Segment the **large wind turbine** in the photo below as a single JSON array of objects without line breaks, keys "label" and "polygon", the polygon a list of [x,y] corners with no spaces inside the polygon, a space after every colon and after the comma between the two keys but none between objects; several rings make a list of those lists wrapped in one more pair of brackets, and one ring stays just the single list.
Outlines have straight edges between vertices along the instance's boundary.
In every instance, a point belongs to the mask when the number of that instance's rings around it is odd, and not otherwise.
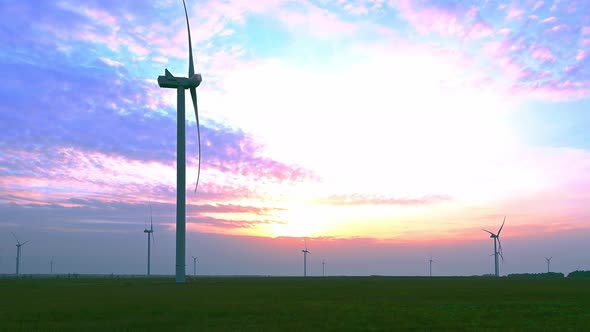
[{"label": "large wind turbine", "polygon": [[432,258],[432,256],[430,256],[429,263],[429,276],[432,277],[432,263],[435,261]]},{"label": "large wind turbine", "polygon": [[29,242],[28,240],[23,243],[20,243],[15,234],[11,232],[11,233],[17,242],[16,246],[17,248],[16,267],[16,274],[18,277],[19,273],[20,266],[21,248],[22,246]]},{"label": "large wind turbine", "polygon": [[199,150],[198,157],[198,172],[195,193],[197,189],[200,175],[201,157],[200,129],[197,104],[196,88],[200,85],[202,78],[200,74],[195,74],[194,69],[190,29],[187,10],[185,1],[183,1],[188,33],[189,59],[188,78],[174,76],[165,68],[165,76],[158,76],[158,83],[161,88],[172,88],[177,90],[177,193],[176,216],[176,283],[185,283],[185,251],[186,243],[185,239],[186,219],[186,194],[185,196],[186,186],[185,123],[185,90],[189,88],[195,113],[198,138],[198,146]]},{"label": "large wind turbine", "polygon": [[150,212],[150,229],[145,229],[143,233],[147,233],[147,241],[148,245],[147,258],[147,276],[150,276],[150,270],[151,264],[150,266],[151,256],[151,241],[153,241],[155,245],[155,239],[153,233],[154,233],[153,226],[153,221],[152,214],[151,203],[149,204]]},{"label": "large wind turbine", "polygon": [[550,273],[550,262],[552,258],[552,257],[547,258],[546,256],[545,258],[547,262],[547,273]]},{"label": "large wind turbine", "polygon": [[326,276],[325,275],[325,260],[322,260],[322,277]]},{"label": "large wind turbine", "polygon": [[505,222],[505,216],[502,224],[497,233],[498,234],[495,234],[487,230],[483,229],[482,230],[490,234],[490,238],[493,238],[494,242],[494,253],[493,253],[495,261],[495,276],[498,277],[499,275],[499,263],[498,256],[500,256],[503,261],[503,256],[501,244],[500,239],[500,234]]},{"label": "large wind turbine", "polygon": [[305,248],[306,249],[302,250],[304,257],[304,277],[306,277],[306,270],[307,264],[306,260],[307,254],[311,254],[310,253],[307,248],[306,240],[304,240],[305,242]]}]

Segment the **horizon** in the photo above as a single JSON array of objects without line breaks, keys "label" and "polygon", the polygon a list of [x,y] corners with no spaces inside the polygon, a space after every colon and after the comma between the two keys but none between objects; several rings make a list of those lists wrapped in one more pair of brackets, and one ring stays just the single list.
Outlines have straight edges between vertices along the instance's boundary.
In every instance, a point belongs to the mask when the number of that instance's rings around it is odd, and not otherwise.
[{"label": "horizon", "polygon": [[[229,1],[187,1],[196,71],[204,77],[197,90],[201,123],[202,167],[198,191],[193,193],[197,175],[197,130],[190,97],[186,95],[187,179],[187,276],[192,272],[192,255],[199,257],[196,274],[293,276],[302,274],[304,238],[309,246],[308,276],[321,275],[322,260],[326,260],[326,275],[429,275],[429,258],[433,256],[433,276],[493,274],[493,240],[482,229],[497,231],[506,216],[501,238],[505,256],[499,274],[544,272],[547,267],[545,257],[552,257],[551,272],[590,270],[590,189],[590,4],[586,1],[477,1],[470,3],[427,0]],[[85,274],[143,274],[146,268],[147,245],[144,230],[149,227],[151,201],[154,225],[152,274],[166,274],[174,272],[176,121],[176,93],[159,87],[155,79],[167,69],[175,76],[187,76],[188,42],[182,1],[163,0],[141,5],[127,0],[78,3],[66,0],[55,3],[25,1],[0,4],[5,19],[0,23],[0,67],[3,73],[0,91],[0,274],[14,273],[15,243],[10,231],[27,244],[22,247],[21,274],[46,273],[51,257],[55,257],[54,270]]]}]

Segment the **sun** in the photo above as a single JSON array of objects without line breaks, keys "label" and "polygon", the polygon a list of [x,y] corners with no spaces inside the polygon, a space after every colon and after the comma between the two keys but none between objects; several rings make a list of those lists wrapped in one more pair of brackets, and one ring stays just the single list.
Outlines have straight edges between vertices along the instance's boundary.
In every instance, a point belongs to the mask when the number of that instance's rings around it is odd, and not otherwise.
[{"label": "sun", "polygon": [[280,213],[279,218],[284,223],[277,223],[268,225],[267,234],[273,237],[280,237],[284,236],[293,237],[311,237],[322,236],[326,230],[326,226],[330,218],[322,207],[309,203],[294,203]]}]

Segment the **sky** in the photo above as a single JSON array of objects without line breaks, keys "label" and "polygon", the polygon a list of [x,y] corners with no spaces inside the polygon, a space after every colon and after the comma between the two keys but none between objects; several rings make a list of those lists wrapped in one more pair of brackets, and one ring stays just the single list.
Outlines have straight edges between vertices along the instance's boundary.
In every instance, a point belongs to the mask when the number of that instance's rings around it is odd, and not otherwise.
[{"label": "sky", "polygon": [[[304,239],[308,239],[308,274],[320,275],[324,260],[327,275],[427,275],[430,256],[434,275],[477,275],[493,273],[493,241],[481,228],[496,232],[506,216],[501,236],[504,256],[500,274],[546,272],[546,257],[553,257],[551,270],[566,273],[578,269],[590,269],[590,104],[590,2],[583,0],[458,1],[444,0],[187,0],[196,70],[204,78],[197,90],[202,146],[201,178],[195,194],[199,151],[195,118],[187,93],[187,272],[192,272],[192,256],[197,256],[199,275],[302,275]],[[0,273],[14,273],[16,250],[12,231],[23,243],[21,273],[49,273],[52,258],[55,273],[145,274],[150,207],[155,231],[152,249],[152,274],[174,274],[176,175],[176,92],[158,87],[157,79],[167,68],[174,76],[188,76],[188,41],[181,0],[140,2],[128,0],[72,1],[0,1],[0,159]]]}]

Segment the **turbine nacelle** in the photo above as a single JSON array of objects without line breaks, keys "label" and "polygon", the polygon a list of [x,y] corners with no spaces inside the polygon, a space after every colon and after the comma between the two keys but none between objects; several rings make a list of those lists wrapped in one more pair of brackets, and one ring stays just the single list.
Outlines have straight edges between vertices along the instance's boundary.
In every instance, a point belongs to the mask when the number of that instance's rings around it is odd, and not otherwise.
[{"label": "turbine nacelle", "polygon": [[186,89],[195,88],[199,86],[202,81],[202,77],[201,74],[194,74],[191,78],[179,77],[174,77],[166,68],[164,76],[158,76],[158,83],[161,88],[182,88]]}]

